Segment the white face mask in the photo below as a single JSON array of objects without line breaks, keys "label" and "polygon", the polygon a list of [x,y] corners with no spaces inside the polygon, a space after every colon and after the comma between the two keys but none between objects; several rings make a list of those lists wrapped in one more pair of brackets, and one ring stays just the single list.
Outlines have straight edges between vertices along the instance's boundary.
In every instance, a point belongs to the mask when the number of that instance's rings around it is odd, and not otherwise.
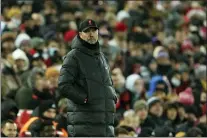
[{"label": "white face mask", "polygon": [[171,80],[172,84],[176,87],[180,86],[181,82],[180,80],[175,77],[174,76]]},{"label": "white face mask", "polygon": [[12,22],[18,26],[21,24],[21,20],[14,17],[11,19]]}]

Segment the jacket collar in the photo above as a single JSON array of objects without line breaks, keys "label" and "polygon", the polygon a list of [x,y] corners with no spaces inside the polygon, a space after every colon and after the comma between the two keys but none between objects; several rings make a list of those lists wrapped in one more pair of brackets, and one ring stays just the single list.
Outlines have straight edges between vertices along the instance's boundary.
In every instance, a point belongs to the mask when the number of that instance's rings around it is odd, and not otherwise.
[{"label": "jacket collar", "polygon": [[79,39],[77,35],[74,39],[73,39],[71,48],[73,49],[77,49],[84,53],[85,53],[91,56],[98,56],[99,55],[101,51],[100,52],[100,48],[94,49],[95,50],[90,49],[85,46],[83,46],[83,44],[81,42],[80,37]]}]

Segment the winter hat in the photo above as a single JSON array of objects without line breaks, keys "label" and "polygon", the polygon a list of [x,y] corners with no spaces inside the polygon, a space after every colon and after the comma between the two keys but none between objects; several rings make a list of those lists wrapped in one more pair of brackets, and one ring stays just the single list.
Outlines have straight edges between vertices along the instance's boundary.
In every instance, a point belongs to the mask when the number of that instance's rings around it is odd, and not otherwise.
[{"label": "winter hat", "polygon": [[67,31],[64,35],[64,40],[67,42],[71,42],[73,39],[77,34],[78,33],[74,30],[69,30],[71,31]]},{"label": "winter hat", "polygon": [[148,99],[147,103],[148,107],[149,110],[154,104],[161,102],[159,98],[154,96],[155,97],[150,97],[152,98]]},{"label": "winter hat", "polygon": [[14,60],[21,59],[25,61],[25,68],[24,66],[23,70],[27,70],[29,67],[29,60],[25,53],[25,52],[20,49],[16,49],[12,54],[12,56]]},{"label": "winter hat", "polygon": [[6,14],[7,17],[10,18],[14,17],[14,16],[22,14],[21,13],[21,9],[17,7],[12,7]]},{"label": "winter hat", "polygon": [[33,48],[38,49],[39,49],[41,45],[45,43],[44,39],[37,37],[33,37],[31,40],[31,44]]},{"label": "winter hat", "polygon": [[40,116],[46,111],[51,108],[54,109],[56,109],[56,106],[54,101],[52,100],[44,100],[39,106],[39,110]]},{"label": "winter hat", "polygon": [[130,16],[128,12],[123,10],[122,10],[118,12],[117,17],[117,21],[120,22],[124,20],[125,19],[131,18],[130,17]]},{"label": "winter hat", "polygon": [[189,88],[186,88],[183,92],[179,93],[179,102],[185,105],[192,105],[194,102],[194,97],[192,93],[192,88],[188,87]]},{"label": "winter hat", "polygon": [[198,135],[202,136],[203,134],[202,130],[200,128],[196,127],[191,127],[193,128],[189,128],[189,130],[187,132],[186,137],[197,137]]},{"label": "winter hat", "polygon": [[46,78],[59,76],[60,72],[56,69],[58,68],[53,67],[49,67],[49,69],[48,67],[45,73]]},{"label": "winter hat", "polygon": [[191,41],[187,39],[186,41],[185,39],[181,46],[181,51],[183,52],[187,50],[193,51],[194,50],[192,41]]},{"label": "winter hat", "polygon": [[155,48],[153,52],[153,56],[156,60],[157,59],[161,57],[169,57],[168,52],[166,52],[163,46],[159,46]]},{"label": "winter hat", "polygon": [[159,137],[173,137],[175,135],[173,129],[170,127],[165,126],[161,127],[156,127],[154,131],[152,132],[152,136]]},{"label": "winter hat", "polygon": [[134,107],[135,112],[136,112],[144,108],[147,109],[148,108],[147,104],[145,100],[139,100],[135,102]]},{"label": "winter hat", "polygon": [[29,35],[25,33],[22,33],[18,35],[15,41],[15,46],[18,48],[20,48],[21,45],[26,42],[29,42],[31,39]]},{"label": "winter hat", "polygon": [[44,70],[40,68],[36,67],[35,66],[29,74],[27,80],[27,84],[29,88],[33,88],[35,84],[36,76],[37,74],[41,74],[41,76],[44,76]]},{"label": "winter hat", "polygon": [[137,80],[142,78],[137,74],[131,74],[133,75],[129,75],[126,80],[126,88],[132,92],[136,92],[135,88],[134,87],[136,79]]},{"label": "winter hat", "polygon": [[206,77],[206,72],[207,70],[205,65],[200,65],[196,67],[195,68],[195,74],[196,78],[201,79],[207,78]]},{"label": "winter hat", "polygon": [[87,30],[89,28],[94,28],[98,29],[97,23],[93,20],[91,19],[87,19],[83,21],[80,23],[79,29],[79,33],[80,32]]},{"label": "winter hat", "polygon": [[118,32],[126,32],[127,28],[127,27],[124,23],[120,22],[116,23],[115,27],[115,31]]}]

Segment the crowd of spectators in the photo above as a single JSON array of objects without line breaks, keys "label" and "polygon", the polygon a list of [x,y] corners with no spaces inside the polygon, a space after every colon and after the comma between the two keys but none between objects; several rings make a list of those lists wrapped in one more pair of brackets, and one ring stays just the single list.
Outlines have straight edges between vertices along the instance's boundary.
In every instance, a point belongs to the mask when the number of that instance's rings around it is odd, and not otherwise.
[{"label": "crowd of spectators", "polygon": [[21,136],[42,137],[63,137],[68,136],[67,131],[67,111],[68,99],[62,98],[58,90],[58,79],[62,63],[65,55],[71,50],[70,46],[73,39],[78,33],[79,22],[87,18],[93,19],[98,23],[99,29],[99,41],[102,50],[107,58],[111,68],[111,74],[114,87],[118,96],[118,101],[116,105],[115,124],[115,132],[116,136],[147,137],[153,136],[154,137],[207,137],[207,103],[206,96],[207,92],[206,59],[207,38],[206,33],[207,28],[206,21],[207,4],[206,1],[181,1],[177,0],[167,1],[156,0],[150,1],[134,1],[120,0],[116,1],[88,0],[18,0],[6,0],[1,2],[1,105],[1,135],[9,137]]}]

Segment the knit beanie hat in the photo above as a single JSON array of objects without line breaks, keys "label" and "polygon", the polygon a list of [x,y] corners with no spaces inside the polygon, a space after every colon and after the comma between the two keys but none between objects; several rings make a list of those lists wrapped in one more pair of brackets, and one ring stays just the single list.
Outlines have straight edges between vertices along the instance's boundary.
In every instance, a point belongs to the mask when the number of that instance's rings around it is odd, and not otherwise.
[{"label": "knit beanie hat", "polygon": [[49,109],[52,108],[52,109],[56,109],[56,106],[54,101],[52,100],[45,100],[40,104],[39,109],[39,115],[42,116],[43,116],[43,113]]},{"label": "knit beanie hat", "polygon": [[179,93],[179,102],[185,105],[192,105],[194,102],[194,97],[192,93],[192,88],[188,87],[188,88],[183,91],[184,92]]},{"label": "knit beanie hat", "polygon": [[134,107],[135,112],[136,112],[144,108],[147,109],[148,108],[147,104],[145,100],[139,100],[135,102]]},{"label": "knit beanie hat", "polygon": [[161,100],[157,97],[153,96],[155,97],[150,97],[152,98],[148,99],[147,104],[149,108],[149,109],[155,104],[159,102],[161,102]]}]

